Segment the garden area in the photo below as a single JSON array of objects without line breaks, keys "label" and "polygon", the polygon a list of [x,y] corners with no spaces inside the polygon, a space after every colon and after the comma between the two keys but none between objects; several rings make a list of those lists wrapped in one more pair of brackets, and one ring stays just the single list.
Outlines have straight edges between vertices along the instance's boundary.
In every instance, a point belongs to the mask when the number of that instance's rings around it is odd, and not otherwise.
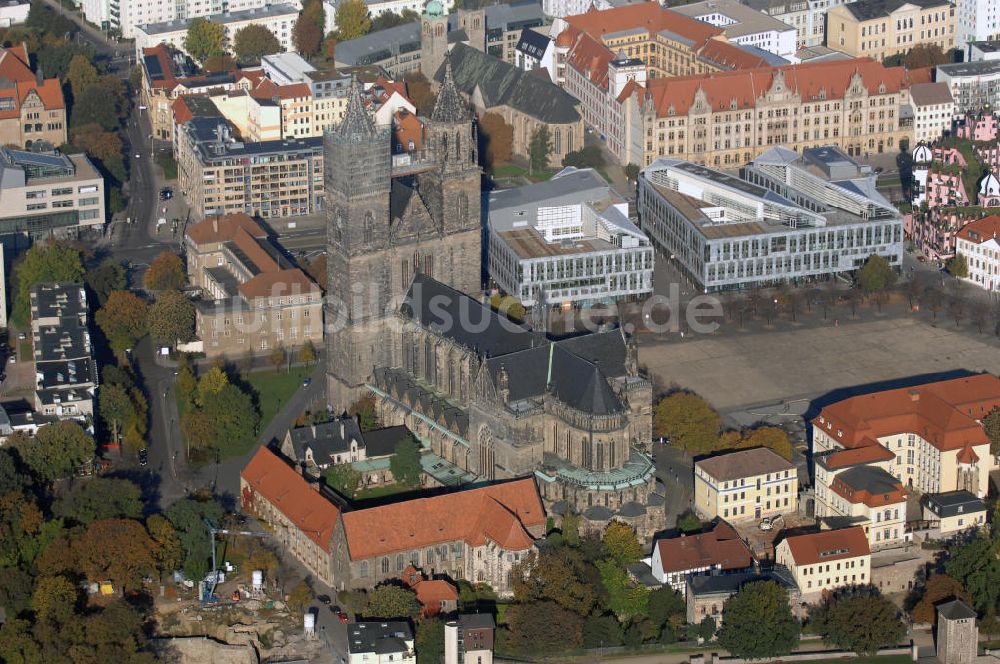
[{"label": "garden area", "polygon": [[313,373],[314,367],[310,365],[297,365],[287,369],[282,369],[252,372],[247,375],[245,380],[255,394],[260,415],[261,428],[266,427],[282,407],[303,384],[304,380]]}]

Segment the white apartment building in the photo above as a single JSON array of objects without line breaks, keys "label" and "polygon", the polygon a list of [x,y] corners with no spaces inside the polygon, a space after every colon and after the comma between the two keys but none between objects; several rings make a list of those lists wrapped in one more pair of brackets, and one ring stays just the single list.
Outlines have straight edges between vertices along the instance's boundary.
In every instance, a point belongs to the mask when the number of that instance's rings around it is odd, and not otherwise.
[{"label": "white apartment building", "polygon": [[998,24],[998,15],[1000,15],[1000,5],[994,0],[956,0],[955,6],[956,18],[956,47],[964,49],[965,45],[971,42],[996,39],[1000,34],[1000,24]]},{"label": "white apartment building", "polygon": [[775,559],[778,564],[786,566],[796,580],[804,602],[812,601],[821,596],[823,592],[853,585],[866,585],[870,583],[871,553],[863,528],[857,527],[838,529],[784,538],[775,548]]},{"label": "white apartment building", "polygon": [[977,113],[988,107],[995,108],[1000,104],[1000,60],[981,60],[979,61],[940,65],[936,67],[935,81],[945,83],[949,86],[955,106],[954,112],[957,117],[970,112]]},{"label": "white apartment building", "polygon": [[[385,13],[392,12],[399,15],[407,9],[421,15],[427,3],[427,0],[365,0],[369,13],[371,20]],[[323,0],[323,6],[325,14],[324,34],[328,34],[337,29],[336,18],[336,10],[343,0]],[[445,12],[450,13],[454,6],[454,0],[445,0],[441,3],[445,8]]]},{"label": "white apartment building", "polygon": [[[88,21],[106,30],[119,30],[122,37],[129,39],[137,37],[137,26],[191,19],[197,17],[206,17],[215,22],[220,22],[220,17],[253,9],[261,10],[271,6],[271,0],[81,0],[80,5]],[[300,0],[288,0],[298,10],[302,9]]]},{"label": "white apartment building", "polygon": [[785,58],[793,57],[798,49],[798,33],[796,28],[777,18],[747,6],[735,0],[704,0],[696,3],[672,7],[672,10],[722,29],[725,36],[731,43],[755,47]]},{"label": "white apartment building", "polygon": [[965,225],[956,235],[956,254],[965,257],[968,268],[968,276],[963,279],[990,292],[1000,292],[1000,241],[997,236],[1000,232],[1000,216],[992,215]]},{"label": "white apartment building", "polygon": [[24,23],[27,19],[30,8],[30,2],[27,0],[5,0],[0,6],[0,28],[6,28],[18,24]]},{"label": "white apartment building", "polygon": [[985,60],[996,60],[1000,59],[1000,41],[977,41],[968,44],[968,61],[973,62]]},{"label": "white apartment building", "polygon": [[638,204],[640,227],[705,291],[744,288],[754,284],[776,284],[792,279],[822,276],[856,270],[874,253],[885,257],[891,265],[901,265],[903,248],[902,220],[896,208],[877,192],[870,167],[858,165],[835,146],[805,149],[801,155],[784,147],[774,147],[743,168],[742,178],[686,161],[660,158],[640,174]]},{"label": "white apartment building", "polygon": [[99,228],[105,223],[104,180],[99,172],[84,154],[66,155],[55,153],[37,153],[0,147],[0,234],[26,233],[38,237],[51,235],[72,235],[85,228]]},{"label": "white apartment building", "polygon": [[824,44],[825,37],[826,14],[829,9],[844,4],[844,0],[748,0],[744,3],[749,7],[793,27],[796,31],[797,44],[799,48],[819,46]]},{"label": "white apartment building", "polygon": [[[847,467],[836,467],[837,459],[832,462],[834,467],[824,469],[822,485],[817,481],[816,517],[821,518],[831,518],[834,523],[843,522],[862,527],[872,549],[900,544],[905,538],[906,509],[907,493],[898,479],[881,466],[856,463]],[[851,452],[839,452],[830,456],[844,455],[849,456]],[[818,469],[822,463],[818,458],[816,464]]]},{"label": "white apartment building", "polygon": [[293,50],[292,37],[292,29],[302,6],[296,1],[286,3],[251,7],[237,11],[230,10],[223,13],[204,15],[198,14],[186,17],[134,22],[131,36],[135,39],[136,53],[141,54],[145,48],[151,48],[160,44],[167,44],[186,54],[184,43],[191,20],[199,16],[203,16],[210,21],[224,26],[227,49],[230,50],[236,32],[249,25],[260,25],[267,28],[275,35],[284,51]]},{"label": "white apartment building", "polygon": [[488,252],[490,278],[503,290],[529,307],[537,303],[578,305],[638,298],[652,292],[654,250],[647,236],[627,218],[628,204],[592,169],[579,170],[571,167],[563,170],[549,181],[492,193],[488,202],[489,236]]},{"label": "white apartment building", "polygon": [[917,143],[935,141],[951,130],[952,122],[955,111],[955,104],[948,85],[942,82],[912,84],[909,89],[910,103],[913,110],[914,120],[914,138]]},{"label": "white apartment building", "polygon": [[754,520],[795,512],[798,506],[798,477],[795,465],[766,447],[728,452],[700,460],[694,465],[694,509],[702,518],[710,520],[720,517],[729,521]]}]

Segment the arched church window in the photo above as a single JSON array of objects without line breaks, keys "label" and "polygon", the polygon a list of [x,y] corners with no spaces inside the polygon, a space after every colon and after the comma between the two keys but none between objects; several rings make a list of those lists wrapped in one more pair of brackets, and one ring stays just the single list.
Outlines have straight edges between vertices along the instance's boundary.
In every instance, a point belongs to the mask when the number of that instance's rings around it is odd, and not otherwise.
[{"label": "arched church window", "polygon": [[554,154],[560,154],[562,149],[562,132],[560,128],[556,128],[554,134]]},{"label": "arched church window", "polygon": [[574,132],[568,129],[566,139],[567,144],[566,149],[568,153],[574,151]]},{"label": "arched church window", "polygon": [[372,242],[374,231],[374,215],[370,210],[365,213],[363,232],[363,242],[368,243]]},{"label": "arched church window", "polygon": [[388,557],[383,557],[381,561],[381,570],[383,574],[387,574],[389,571],[389,561]]},{"label": "arched church window", "polygon": [[461,138],[461,132],[457,130],[455,135],[454,156],[457,161],[461,161],[461,147],[462,143]]},{"label": "arched church window", "polygon": [[447,134],[443,134],[441,138],[442,142],[441,150],[441,154],[442,158],[446,159],[448,154],[448,138]]},{"label": "arched church window", "polygon": [[458,218],[463,225],[468,221],[469,213],[469,202],[467,193],[463,192],[458,194],[456,204]]}]

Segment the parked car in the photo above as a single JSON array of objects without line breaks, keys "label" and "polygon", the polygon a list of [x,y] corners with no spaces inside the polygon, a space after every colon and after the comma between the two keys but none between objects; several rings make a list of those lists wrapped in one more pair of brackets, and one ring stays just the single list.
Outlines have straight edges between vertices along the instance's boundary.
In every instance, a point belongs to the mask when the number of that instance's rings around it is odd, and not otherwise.
[{"label": "parked car", "polygon": [[148,461],[148,448],[141,448],[138,453],[139,465],[143,466],[147,465]]},{"label": "parked car", "polygon": [[330,596],[324,594],[322,595],[318,595],[317,598],[318,601],[324,604],[330,604],[331,600]]},{"label": "parked car", "polygon": [[306,377],[303,381],[303,387],[308,387],[311,383],[311,379],[310,377]]},{"label": "parked car", "polygon": [[341,623],[347,623],[349,620],[347,613],[340,611],[342,612],[340,612],[336,614],[338,618]]}]

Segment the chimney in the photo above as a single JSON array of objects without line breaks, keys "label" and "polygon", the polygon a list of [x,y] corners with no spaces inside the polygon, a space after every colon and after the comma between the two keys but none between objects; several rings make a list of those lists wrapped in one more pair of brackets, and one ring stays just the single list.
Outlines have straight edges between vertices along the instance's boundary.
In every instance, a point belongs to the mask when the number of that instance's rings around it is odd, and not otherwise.
[{"label": "chimney", "polygon": [[913,389],[909,391],[910,400],[913,402],[918,402],[920,398],[920,394],[918,390],[914,389]]},{"label": "chimney", "polygon": [[218,217],[214,216],[212,220],[213,230],[213,232],[217,233],[218,231]]},{"label": "chimney", "polygon": [[343,417],[340,420],[340,436],[342,440],[346,440],[345,426]]}]

